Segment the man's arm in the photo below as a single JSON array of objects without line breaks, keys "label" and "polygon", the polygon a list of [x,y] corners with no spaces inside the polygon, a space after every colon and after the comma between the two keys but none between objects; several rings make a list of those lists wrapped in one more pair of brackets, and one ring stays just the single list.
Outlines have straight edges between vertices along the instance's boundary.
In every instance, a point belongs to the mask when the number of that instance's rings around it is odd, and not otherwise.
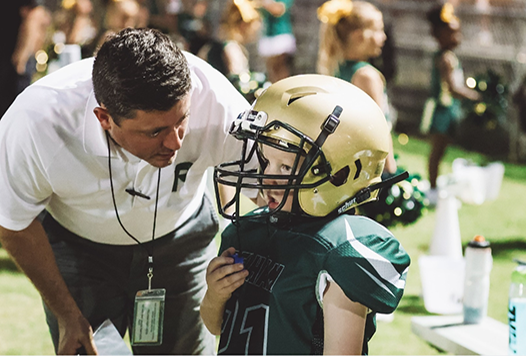
[{"label": "man's arm", "polygon": [[69,291],[58,269],[54,255],[45,232],[39,220],[34,220],[26,229],[19,231],[8,230],[0,226],[0,242],[15,263],[26,275],[36,287],[46,304],[53,312],[57,318],[59,327],[59,339],[58,354],[76,354],[77,349],[83,346],[88,354],[97,354],[93,338],[93,333],[89,322],[85,319]]}]

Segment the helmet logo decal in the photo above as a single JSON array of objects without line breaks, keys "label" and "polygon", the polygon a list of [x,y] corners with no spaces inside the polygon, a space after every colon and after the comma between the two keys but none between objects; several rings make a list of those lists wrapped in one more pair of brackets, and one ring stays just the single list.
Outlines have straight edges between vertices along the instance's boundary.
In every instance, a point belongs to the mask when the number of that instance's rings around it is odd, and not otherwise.
[{"label": "helmet logo decal", "polygon": [[333,185],[338,187],[346,183],[350,172],[350,170],[349,166],[345,166],[333,175],[331,176],[330,181]]},{"label": "helmet logo decal", "polygon": [[291,105],[293,102],[297,100],[305,97],[311,95],[315,95],[318,93],[314,92],[303,92],[305,93],[300,93],[294,94],[289,97],[287,102],[287,106]]},{"label": "helmet logo decal", "polygon": [[354,176],[354,180],[356,180],[359,176],[362,169],[362,165],[360,160],[358,159],[354,161],[356,162],[355,163],[357,170]]}]

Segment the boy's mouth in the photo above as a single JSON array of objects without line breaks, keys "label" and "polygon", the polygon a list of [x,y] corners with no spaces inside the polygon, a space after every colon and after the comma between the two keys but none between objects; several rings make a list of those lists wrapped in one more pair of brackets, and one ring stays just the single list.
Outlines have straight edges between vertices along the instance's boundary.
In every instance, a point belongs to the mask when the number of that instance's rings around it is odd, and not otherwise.
[{"label": "boy's mouth", "polygon": [[266,195],[267,204],[270,210],[276,210],[280,203],[281,202],[277,200],[268,193]]}]

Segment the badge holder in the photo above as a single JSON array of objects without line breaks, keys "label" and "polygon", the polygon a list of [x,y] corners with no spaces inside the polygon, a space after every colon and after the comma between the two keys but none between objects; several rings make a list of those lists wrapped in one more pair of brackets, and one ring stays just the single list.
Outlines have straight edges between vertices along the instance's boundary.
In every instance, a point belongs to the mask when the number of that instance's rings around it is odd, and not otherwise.
[{"label": "badge holder", "polygon": [[151,266],[148,273],[149,283],[149,288],[146,290],[141,290],[137,292],[135,299],[133,329],[131,340],[132,346],[154,346],[162,344],[163,331],[164,309],[166,293],[166,289],[151,289],[151,280],[153,276],[153,269]]}]

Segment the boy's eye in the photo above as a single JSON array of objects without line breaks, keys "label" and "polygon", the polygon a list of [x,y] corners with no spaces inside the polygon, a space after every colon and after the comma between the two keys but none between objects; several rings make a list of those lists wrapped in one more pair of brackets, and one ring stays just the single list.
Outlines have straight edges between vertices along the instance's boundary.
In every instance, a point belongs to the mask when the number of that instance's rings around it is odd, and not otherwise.
[{"label": "boy's eye", "polygon": [[289,173],[291,172],[292,168],[291,166],[286,165],[282,164],[284,165],[281,165],[281,168],[282,172]]}]

